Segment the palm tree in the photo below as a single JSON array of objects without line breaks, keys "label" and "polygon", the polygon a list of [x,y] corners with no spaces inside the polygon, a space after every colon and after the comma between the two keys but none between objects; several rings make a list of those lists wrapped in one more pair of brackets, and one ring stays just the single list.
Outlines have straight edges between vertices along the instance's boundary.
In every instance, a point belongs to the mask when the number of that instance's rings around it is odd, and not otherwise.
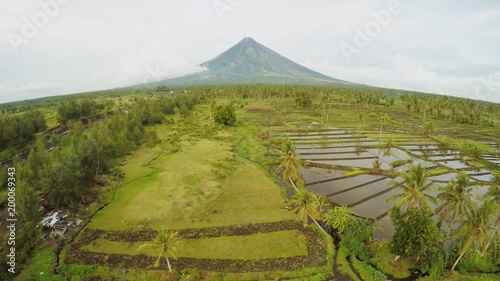
[{"label": "palm tree", "polygon": [[389,117],[388,115],[384,113],[384,114],[379,115],[378,117],[380,124],[380,144],[382,144],[382,136],[383,124],[385,124],[389,121]]},{"label": "palm tree", "polygon": [[395,207],[400,208],[406,205],[405,212],[412,208],[419,207],[427,209],[434,213],[433,208],[429,205],[429,201],[433,203],[437,204],[437,200],[432,196],[425,192],[429,191],[433,186],[432,182],[426,183],[427,177],[424,167],[420,163],[417,165],[409,165],[410,170],[401,174],[403,181],[399,183],[395,182],[391,182],[392,187],[398,188],[403,191],[390,197],[385,202],[398,199],[400,200],[395,205]]},{"label": "palm tree", "polygon": [[446,237],[448,237],[450,233],[454,223],[457,218],[461,220],[465,214],[472,204],[472,187],[470,187],[469,178],[466,173],[459,173],[456,179],[452,181],[445,187],[438,188],[441,192],[436,196],[442,203],[436,210],[436,212],[442,212],[440,217],[445,219],[449,225],[448,231]]},{"label": "palm tree", "polygon": [[496,211],[495,212],[497,217],[496,218],[492,233],[488,242],[486,246],[486,250],[488,249],[497,233],[497,228],[500,222],[500,217],[499,212],[500,214],[500,185],[493,185],[495,186],[491,186],[486,196],[488,196],[493,203],[496,207]]},{"label": "palm tree", "polygon": [[478,244],[481,250],[481,254],[483,257],[486,253],[488,245],[488,230],[492,228],[490,225],[490,219],[494,216],[496,211],[499,210],[494,201],[484,201],[480,207],[473,205],[468,211],[462,223],[463,226],[455,236],[453,240],[460,238],[465,239],[464,243],[461,248],[459,256],[453,265],[451,269],[453,271],[461,259],[468,251],[475,241]]},{"label": "palm tree", "polygon": [[425,135],[426,133],[429,137],[433,137],[432,136],[435,131],[435,126],[434,122],[431,121],[429,122],[425,125],[424,130],[423,128]]},{"label": "palm tree", "polygon": [[280,158],[280,164],[276,170],[283,169],[283,180],[289,180],[292,184],[296,191],[299,189],[295,186],[293,179],[297,179],[301,177],[301,175],[298,170],[301,166],[300,160],[296,156],[294,150],[293,141],[286,139],[282,144],[282,150],[283,154]]},{"label": "palm tree", "polygon": [[165,230],[158,233],[156,237],[153,240],[153,242],[142,244],[139,249],[146,247],[153,247],[158,249],[159,253],[158,257],[154,265],[155,268],[159,267],[161,258],[164,256],[166,260],[168,266],[169,272],[173,272],[168,258],[170,256],[175,259],[176,259],[174,252],[178,251],[175,246],[178,243],[183,239],[178,236],[178,232],[169,231]]},{"label": "palm tree", "polygon": [[382,146],[382,138],[383,124],[387,123],[389,119],[389,116],[385,113],[378,116],[378,117],[380,124],[380,136],[379,143],[378,158],[380,161],[380,146]]},{"label": "palm tree", "polygon": [[309,192],[305,190],[300,190],[302,191],[297,191],[289,202],[290,205],[294,207],[292,211],[298,214],[303,223],[303,227],[307,227],[308,217],[312,219],[315,224],[326,234],[328,235],[325,230],[321,227],[315,218],[322,219],[323,215],[323,208],[326,204],[326,198],[323,196],[317,196],[313,193]]},{"label": "palm tree", "polygon": [[349,208],[350,207],[344,206],[335,206],[334,209],[331,209],[326,213],[325,218],[325,222],[326,224],[331,226],[335,229],[336,229],[339,234],[343,233],[348,222],[349,221],[355,217]]}]

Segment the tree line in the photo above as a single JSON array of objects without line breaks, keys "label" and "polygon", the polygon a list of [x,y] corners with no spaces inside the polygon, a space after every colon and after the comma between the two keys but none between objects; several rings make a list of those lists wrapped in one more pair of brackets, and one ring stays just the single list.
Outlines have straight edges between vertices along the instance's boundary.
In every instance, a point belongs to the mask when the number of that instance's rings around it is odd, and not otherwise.
[{"label": "tree line", "polygon": [[0,118],[0,151],[10,147],[17,148],[21,148],[25,145],[34,140],[34,137],[36,133],[46,130],[47,125],[44,117],[40,110],[32,110],[22,115],[8,116]]},{"label": "tree line", "polygon": [[[18,205],[16,211],[22,224],[16,243],[19,250],[17,260],[20,265],[27,259],[40,233],[39,223],[45,210],[57,210],[63,208],[74,210],[98,200],[95,186],[106,184],[104,175],[115,176],[120,174],[117,164],[120,158],[129,153],[145,142],[159,142],[155,131],[146,129],[148,125],[163,123],[167,120],[167,114],[173,113],[175,108],[184,108],[183,114],[189,114],[189,110],[201,100],[198,96],[187,95],[164,99],[160,101],[156,98],[139,97],[129,111],[117,113],[107,119],[93,124],[87,128],[80,121],[69,121],[66,135],[51,137],[51,144],[55,148],[51,151],[47,151],[47,139],[43,136],[38,136],[26,160],[19,160],[14,163],[17,171],[16,197]],[[2,256],[2,267],[6,264]]]}]

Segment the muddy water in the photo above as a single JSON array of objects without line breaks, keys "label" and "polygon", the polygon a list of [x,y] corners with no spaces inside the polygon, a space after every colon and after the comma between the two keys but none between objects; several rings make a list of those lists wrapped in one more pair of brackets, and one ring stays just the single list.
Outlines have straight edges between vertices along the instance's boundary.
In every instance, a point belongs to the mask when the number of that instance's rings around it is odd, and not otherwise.
[{"label": "muddy water", "polygon": [[301,169],[301,173],[303,177],[306,184],[307,185],[312,182],[320,181],[330,179],[341,177],[343,176],[343,171],[334,170],[318,168],[316,167],[304,167]]},{"label": "muddy water", "polygon": [[389,240],[393,237],[394,233],[394,228],[390,219],[390,215],[387,215],[377,221],[380,227],[380,229],[376,229],[373,233],[374,239],[381,241],[385,239],[385,240]]},{"label": "muddy water", "polygon": [[[365,184],[368,182],[384,178],[380,176],[368,175],[360,175],[355,177],[344,178],[328,182],[321,183],[307,186],[308,190],[320,195],[329,195],[334,193],[338,193],[359,185]],[[332,202],[336,203],[335,201]]]},{"label": "muddy water", "polygon": [[456,160],[460,160],[456,157],[458,157],[458,155],[454,154],[450,155],[436,156],[430,156],[429,158],[430,160],[439,161],[445,160],[447,161]]},{"label": "muddy water", "polygon": [[348,142],[340,143],[312,144],[296,144],[295,146],[297,150],[319,149],[326,149],[335,148],[350,147],[352,148],[358,146],[369,146],[378,145],[378,142],[374,141],[366,142],[368,141],[364,141],[362,142]]},{"label": "muddy water", "polygon": [[463,169],[470,168],[470,166],[460,160],[453,160],[449,161],[439,161],[439,165],[440,164],[449,168],[456,169]]},{"label": "muddy water", "polygon": [[296,152],[301,155],[314,154],[322,154],[329,153],[333,154],[356,153],[355,148],[349,147],[335,147],[333,148],[316,148],[302,149],[298,148],[297,147]]},{"label": "muddy water", "polygon": [[312,161],[317,160],[334,160],[332,161],[341,160],[350,160],[350,159],[354,160],[357,158],[364,158],[368,157],[375,158],[377,156],[369,152],[361,152],[359,153],[353,152],[349,153],[335,154],[301,154],[300,157],[303,160],[308,160]]},{"label": "muddy water", "polygon": [[494,176],[490,174],[488,174],[484,175],[472,176],[471,178],[478,181],[482,181],[487,182],[495,180]]},{"label": "muddy water", "polygon": [[401,193],[397,189],[393,189],[388,192],[376,197],[362,203],[351,208],[354,213],[360,216],[375,219],[389,211],[393,206],[395,202],[386,202],[387,199],[396,194]]},{"label": "muddy water", "polygon": [[[372,147],[379,144],[378,138],[373,135],[362,136],[351,133],[345,130],[330,129],[322,131],[297,132],[287,134],[296,144],[296,149],[300,158],[309,162],[351,167],[372,168],[374,160],[380,158],[383,170],[391,169],[389,164],[395,161],[413,159],[412,165],[420,164],[429,170],[435,168],[466,169],[471,178],[485,182],[491,180],[492,176],[488,170],[471,170],[468,164],[461,162],[457,151],[445,148],[424,138],[407,136],[395,137],[395,142],[411,152],[412,156],[403,150],[396,148],[391,148],[389,152]],[[313,167],[303,167],[302,173],[305,180],[307,189],[319,195],[327,196],[333,203],[341,205],[348,205],[356,215],[373,219],[378,219],[383,230],[377,230],[374,234],[376,240],[391,239],[393,235],[393,226],[387,213],[397,201],[385,202],[389,197],[402,192],[389,183],[393,180],[380,176],[367,174],[347,178],[343,177],[343,171],[324,169]],[[449,173],[429,178],[437,189],[427,192],[434,197],[438,194],[437,187],[445,185],[456,177],[457,173]],[[487,192],[489,185],[478,185],[476,192],[481,195]],[[500,156],[489,154],[488,159],[492,161],[500,161]],[[356,146],[364,146],[366,150],[356,153]],[[408,170],[408,166],[404,165],[395,169],[404,171]],[[438,205],[431,204],[434,209]],[[398,177],[396,181],[402,181]]]},{"label": "muddy water", "polygon": [[[314,161],[312,162],[323,164],[334,165],[347,166],[363,168],[369,168],[367,169],[373,168],[373,163],[375,159],[376,161],[376,157],[371,158],[373,159],[363,159],[341,160],[320,160]],[[381,168],[385,170],[390,169],[390,165],[386,162],[382,162]]]},{"label": "muddy water", "polygon": [[448,182],[456,178],[457,177],[457,173],[448,173],[446,174],[439,175],[437,176],[429,177],[428,179],[432,181],[444,181]]},{"label": "muddy water", "polygon": [[[377,194],[381,192],[389,190],[389,185],[390,179],[383,179],[383,180],[366,184],[366,185],[353,189],[343,193],[331,196],[329,199],[336,203],[340,205],[348,205],[350,206],[355,204],[359,201],[363,199]],[[365,204],[364,202],[359,205]],[[378,211],[377,209],[372,211]],[[380,203],[385,203],[384,201]]]}]

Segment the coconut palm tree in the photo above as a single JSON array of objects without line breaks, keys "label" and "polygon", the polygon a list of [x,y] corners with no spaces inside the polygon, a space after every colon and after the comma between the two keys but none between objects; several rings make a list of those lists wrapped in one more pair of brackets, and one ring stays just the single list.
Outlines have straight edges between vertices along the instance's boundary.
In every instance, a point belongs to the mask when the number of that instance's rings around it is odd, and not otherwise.
[{"label": "coconut palm tree", "polygon": [[441,212],[441,219],[444,219],[449,225],[446,237],[448,237],[456,219],[462,220],[464,215],[472,204],[472,191],[473,189],[470,185],[468,176],[464,173],[459,173],[456,179],[448,183],[447,187],[439,187],[440,192],[437,196],[438,200],[443,203],[436,209],[436,212]]},{"label": "coconut palm tree", "polygon": [[391,182],[392,187],[399,188],[402,192],[389,197],[386,201],[399,200],[395,205],[395,207],[401,208],[405,206],[404,210],[405,212],[412,208],[418,207],[427,209],[433,213],[433,210],[429,203],[430,202],[437,204],[437,200],[432,196],[426,193],[433,188],[432,182],[427,182],[427,176],[424,168],[420,163],[417,165],[409,165],[410,170],[401,174],[403,181],[399,183],[397,182]]},{"label": "coconut palm tree", "polygon": [[288,203],[295,208],[291,210],[298,214],[299,218],[303,221],[304,228],[307,224],[309,214],[315,215],[317,211],[316,204],[318,197],[313,193],[311,193],[305,190],[303,190],[295,193],[292,198]]},{"label": "coconut palm tree", "polygon": [[327,235],[326,231],[320,226],[316,219],[323,219],[323,207],[327,204],[325,196],[317,196],[313,193],[309,192],[305,190],[302,190],[295,193],[289,203],[294,208],[291,210],[298,214],[300,219],[303,221],[303,226],[307,227],[308,217],[312,219],[315,224]]},{"label": "coconut palm tree", "polygon": [[491,186],[487,194],[486,195],[493,203],[496,208],[495,214],[496,214],[495,224],[494,224],[492,233],[490,237],[486,246],[486,250],[488,249],[498,231],[497,228],[500,222],[500,185],[494,185],[492,186]]},{"label": "coconut palm tree", "polygon": [[385,113],[378,116],[378,119],[380,123],[380,144],[382,144],[382,138],[383,124],[385,124],[390,120],[389,116]]},{"label": "coconut palm tree", "polygon": [[298,191],[297,187],[295,185],[293,179],[298,180],[301,176],[298,170],[301,166],[300,160],[297,157],[294,151],[293,141],[287,139],[283,142],[282,146],[282,150],[283,154],[280,158],[280,164],[276,170],[283,170],[283,180],[289,180],[294,188]]},{"label": "coconut palm tree", "polygon": [[168,266],[169,272],[173,272],[169,260],[169,256],[176,259],[175,253],[177,250],[175,246],[178,243],[183,239],[178,236],[178,232],[169,231],[165,230],[160,232],[159,232],[152,242],[141,245],[139,249],[146,247],[152,247],[157,248],[159,252],[158,257],[154,265],[155,268],[159,267],[161,258],[164,256],[166,260]]},{"label": "coconut palm tree", "polygon": [[473,205],[468,211],[462,223],[463,226],[458,233],[454,237],[453,241],[462,238],[464,242],[459,252],[459,256],[453,265],[451,269],[453,271],[462,257],[466,254],[475,241],[481,250],[482,257],[486,254],[488,243],[488,231],[492,228],[490,224],[498,208],[495,203],[496,202],[485,200],[481,206]]}]

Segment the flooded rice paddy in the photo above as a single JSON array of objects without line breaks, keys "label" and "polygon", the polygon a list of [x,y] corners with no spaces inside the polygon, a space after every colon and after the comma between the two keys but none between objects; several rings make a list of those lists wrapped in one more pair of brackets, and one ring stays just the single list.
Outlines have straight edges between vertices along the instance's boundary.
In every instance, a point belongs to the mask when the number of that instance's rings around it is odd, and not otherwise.
[{"label": "flooded rice paddy", "polygon": [[[374,133],[363,134],[349,129],[325,128],[318,129],[309,128],[298,131],[282,131],[277,134],[281,137],[293,140],[299,157],[305,164],[301,171],[305,181],[306,189],[318,195],[326,196],[333,204],[342,205],[347,205],[356,215],[377,220],[382,229],[374,232],[375,238],[379,240],[392,238],[393,229],[388,212],[396,202],[387,200],[392,196],[401,192],[393,185],[403,180],[399,177],[388,177],[384,174],[391,173],[396,176],[398,171],[408,171],[408,164],[421,164],[429,171],[436,170],[437,174],[428,178],[436,188],[429,194],[437,196],[437,186],[444,186],[461,172],[467,173],[475,187],[475,192],[481,196],[485,194],[494,178],[489,170],[475,167],[462,159],[459,152],[435,143],[431,139],[422,136],[402,135],[395,135],[392,131],[393,144],[389,147],[384,143],[385,137]],[[348,177],[344,176],[344,172],[358,169],[364,170],[365,174]],[[496,155],[486,155],[485,159],[494,162],[500,162],[500,157]],[[377,173],[374,169],[374,163],[380,161]],[[438,206],[431,204],[434,209]]]}]

